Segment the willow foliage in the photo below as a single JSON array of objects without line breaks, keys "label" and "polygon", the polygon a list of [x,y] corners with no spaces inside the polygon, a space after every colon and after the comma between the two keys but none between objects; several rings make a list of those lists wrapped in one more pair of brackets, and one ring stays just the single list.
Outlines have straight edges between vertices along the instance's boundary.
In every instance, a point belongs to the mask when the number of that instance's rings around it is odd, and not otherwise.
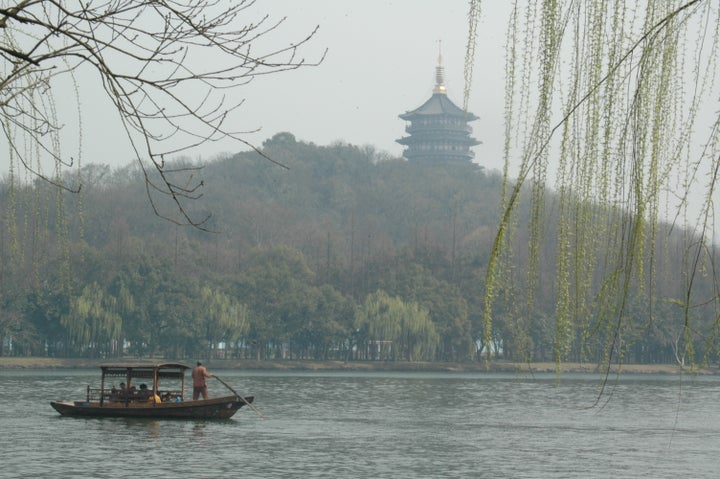
[{"label": "willow foliage", "polygon": [[70,341],[80,347],[92,347],[103,352],[117,350],[122,328],[122,319],[118,311],[118,302],[116,298],[106,293],[99,284],[94,282],[84,288],[80,295],[72,299],[69,314],[63,316],[60,323],[66,328]]},{"label": "willow foliage", "polygon": [[[717,308],[717,292],[700,296],[693,293],[694,279],[700,274],[714,274],[712,260],[715,192],[720,162],[718,66],[720,35],[720,6],[714,0],[627,2],[623,0],[599,0],[584,2],[553,0],[526,0],[515,3],[507,30],[505,176],[503,211],[488,268],[484,325],[487,344],[491,339],[494,313],[501,301],[512,304],[516,316],[531,318],[538,288],[551,288],[555,299],[555,356],[558,363],[567,359],[572,348],[575,360],[586,360],[591,350],[600,350],[606,363],[617,359],[626,329],[631,301],[642,303],[644,320],[653,323],[659,301],[681,305],[677,356],[692,359],[688,338],[693,335],[692,310],[700,306]],[[681,268],[667,272],[684,285],[682,297],[666,298],[659,290],[661,264],[673,253],[665,250],[669,234],[684,235]],[[470,44],[474,44],[480,0],[470,0]],[[554,263],[552,286],[541,280],[540,259]],[[558,194],[551,204],[546,193],[550,188]],[[529,213],[521,214],[523,204],[529,204]]]},{"label": "willow foliage", "polygon": [[243,334],[247,333],[249,327],[247,315],[247,306],[237,301],[232,297],[219,291],[214,290],[207,286],[201,288],[200,295],[201,308],[205,315],[204,319],[206,324],[207,338],[212,344],[213,347],[218,348],[220,342],[226,342],[234,345]]},{"label": "willow foliage", "polygon": [[409,361],[418,360],[429,360],[434,357],[439,341],[439,336],[434,325],[429,317],[428,311],[415,302],[405,302],[397,297],[390,297],[385,291],[380,290],[366,297],[364,304],[358,311],[355,319],[356,327],[360,330],[366,331],[369,344],[375,347],[382,358],[396,360],[405,359]]}]

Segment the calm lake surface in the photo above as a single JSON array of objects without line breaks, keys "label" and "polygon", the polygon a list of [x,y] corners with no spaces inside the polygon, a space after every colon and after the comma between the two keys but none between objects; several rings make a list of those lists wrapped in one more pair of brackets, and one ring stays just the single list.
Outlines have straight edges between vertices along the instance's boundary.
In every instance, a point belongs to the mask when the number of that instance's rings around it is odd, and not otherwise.
[{"label": "calm lake surface", "polygon": [[[599,375],[548,375],[460,373],[333,373],[212,370],[241,394],[256,395],[255,405],[265,418],[244,407],[230,420],[218,421],[63,418],[49,406],[51,399],[83,399],[87,384],[99,385],[99,370],[0,370],[0,478],[115,478],[119,477],[174,478],[633,478],[716,478],[720,464],[720,377],[641,375],[612,377],[604,395],[599,396]],[[218,381],[210,380],[210,395],[225,395],[226,390]]]}]

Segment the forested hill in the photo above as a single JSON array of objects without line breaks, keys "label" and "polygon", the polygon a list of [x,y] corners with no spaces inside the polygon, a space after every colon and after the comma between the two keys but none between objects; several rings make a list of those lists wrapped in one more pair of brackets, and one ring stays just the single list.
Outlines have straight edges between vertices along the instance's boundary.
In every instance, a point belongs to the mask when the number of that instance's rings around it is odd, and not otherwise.
[{"label": "forested hill", "polygon": [[[503,179],[476,165],[420,166],[376,152],[372,148],[341,144],[319,146],[298,141],[287,132],[266,140],[260,153],[246,152],[207,163],[199,170],[189,161],[176,161],[174,181],[201,176],[204,187],[179,203],[194,218],[210,217],[201,230],[158,218],[152,209],[172,218],[177,205],[144,186],[144,172],[134,165],[118,170],[92,164],[81,169],[81,193],[64,192],[42,181],[24,186],[15,181],[2,183],[3,214],[0,248],[0,332],[3,356],[21,354],[94,357],[141,356],[372,360],[476,360],[483,345],[483,300],[486,265],[498,223]],[[520,330],[509,306],[495,318],[492,338],[495,354],[517,360],[553,360],[555,291],[550,280],[528,315],[530,327]],[[677,332],[672,324],[657,320],[653,329],[635,335],[624,345],[638,362],[672,361]],[[682,294],[682,283],[668,278],[656,288],[669,298]],[[540,256],[543,277],[553,278],[553,243]],[[597,360],[594,350],[578,344],[566,357],[571,360]],[[519,273],[527,262],[522,253],[526,240],[521,229],[517,236]],[[578,339],[586,336],[587,326],[577,328]],[[592,340],[603,342],[601,331]]]},{"label": "forested hill", "polygon": [[272,163],[253,153],[246,153],[207,165],[203,172],[207,187],[202,203],[213,211],[213,226],[244,248],[282,244],[294,247],[315,261],[320,253],[326,263],[329,248],[332,262],[350,263],[351,256],[357,262],[369,256],[393,257],[403,250],[433,249],[450,258],[452,251],[471,250],[477,255],[478,242],[487,244],[497,222],[501,183],[500,176],[489,177],[476,165],[452,165],[444,167],[426,167],[409,164],[405,160],[387,158],[372,149],[340,144],[321,147],[296,141],[290,133],[277,135],[263,144],[263,153],[284,167]]}]

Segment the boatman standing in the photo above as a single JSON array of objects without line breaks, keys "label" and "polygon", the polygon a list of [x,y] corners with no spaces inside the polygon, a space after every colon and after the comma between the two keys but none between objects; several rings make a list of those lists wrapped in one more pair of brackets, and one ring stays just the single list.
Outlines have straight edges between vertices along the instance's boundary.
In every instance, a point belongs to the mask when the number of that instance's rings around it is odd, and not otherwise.
[{"label": "boatman standing", "polygon": [[212,377],[212,374],[207,371],[200,361],[198,361],[196,367],[192,370],[193,388],[193,400],[198,400],[200,395],[206,400],[208,399],[208,391],[206,382],[206,378]]}]

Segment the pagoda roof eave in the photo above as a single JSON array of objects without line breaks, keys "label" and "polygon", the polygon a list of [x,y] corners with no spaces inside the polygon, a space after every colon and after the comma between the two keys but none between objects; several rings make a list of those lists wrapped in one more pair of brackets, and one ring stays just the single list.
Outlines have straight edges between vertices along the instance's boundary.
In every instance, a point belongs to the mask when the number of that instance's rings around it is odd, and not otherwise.
[{"label": "pagoda roof eave", "polygon": [[464,110],[456,105],[443,93],[434,93],[424,104],[414,110],[409,111],[398,116],[402,119],[409,120],[417,116],[442,115],[447,115],[451,116],[462,117],[467,121],[472,121],[479,118],[472,113]]}]

